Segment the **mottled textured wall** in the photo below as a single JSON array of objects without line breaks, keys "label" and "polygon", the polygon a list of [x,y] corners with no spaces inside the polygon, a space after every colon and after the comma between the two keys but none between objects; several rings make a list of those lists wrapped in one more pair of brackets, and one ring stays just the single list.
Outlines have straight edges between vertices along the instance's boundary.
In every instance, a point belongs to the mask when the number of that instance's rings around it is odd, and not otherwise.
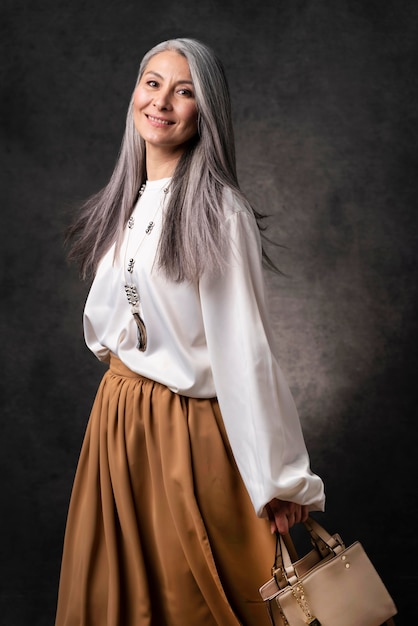
[{"label": "mottled textured wall", "polygon": [[271,236],[285,246],[273,252],[286,276],[267,278],[281,363],[295,394],[315,470],[325,478],[329,505],[324,519],[330,530],[339,530],[346,540],[361,539],[401,608],[398,624],[410,625],[417,578],[413,560],[407,556],[417,544],[414,536],[417,381],[417,224],[416,213],[417,87],[414,66],[417,50],[418,10],[415,2],[280,0],[262,3],[251,0],[122,1],[2,0],[0,11],[2,98],[1,152],[2,314],[1,320],[3,363],[0,456],[2,482],[0,615],[5,626],[47,626],[53,621],[64,525],[74,471],[91,402],[103,369],[83,346],[81,316],[87,286],[79,283],[75,269],[66,267],[61,235],[77,202],[104,184],[114,164],[123,130],[125,113],[141,56],[152,44],[172,36],[195,36],[211,44],[225,61],[233,98],[240,181],[258,208],[271,213]]}]

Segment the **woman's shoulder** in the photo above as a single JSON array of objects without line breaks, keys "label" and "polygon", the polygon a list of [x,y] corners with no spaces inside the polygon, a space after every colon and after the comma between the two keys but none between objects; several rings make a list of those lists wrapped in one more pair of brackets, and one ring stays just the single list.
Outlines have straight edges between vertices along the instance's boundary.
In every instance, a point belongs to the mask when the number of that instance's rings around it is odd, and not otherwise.
[{"label": "woman's shoulder", "polygon": [[223,193],[224,226],[230,240],[241,241],[240,246],[244,245],[244,241],[249,245],[255,244],[258,249],[261,246],[260,233],[255,214],[249,202],[244,195],[240,191],[230,187],[225,187]]},{"label": "woman's shoulder", "polygon": [[225,186],[223,189],[223,193],[222,198],[224,215],[226,220],[233,218],[239,218],[242,216],[246,216],[254,218],[254,215],[250,204],[242,193],[234,188]]}]

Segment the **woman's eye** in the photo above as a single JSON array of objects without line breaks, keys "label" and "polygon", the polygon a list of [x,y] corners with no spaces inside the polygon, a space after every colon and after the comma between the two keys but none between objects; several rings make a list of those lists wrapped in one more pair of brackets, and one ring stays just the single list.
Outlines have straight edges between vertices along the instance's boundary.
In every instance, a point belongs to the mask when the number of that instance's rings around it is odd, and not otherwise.
[{"label": "woman's eye", "polygon": [[151,87],[157,87],[158,85],[157,81],[153,80],[149,80],[148,82],[147,80],[147,85]]},{"label": "woman's eye", "polygon": [[182,95],[189,97],[193,97],[193,94],[190,90],[186,89],[182,89],[184,88],[180,89],[179,88],[178,92],[181,96]]}]

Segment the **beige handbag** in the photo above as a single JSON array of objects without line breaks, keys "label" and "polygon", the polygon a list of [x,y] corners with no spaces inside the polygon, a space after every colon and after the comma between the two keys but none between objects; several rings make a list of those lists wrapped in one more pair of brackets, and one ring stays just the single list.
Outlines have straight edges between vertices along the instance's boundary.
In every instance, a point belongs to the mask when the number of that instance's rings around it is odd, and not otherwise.
[{"label": "beige handbag", "polygon": [[380,626],[385,623],[395,625],[391,618],[398,612],[392,599],[360,543],[356,542],[347,548],[338,534],[332,536],[310,517],[304,525],[310,534],[314,549],[298,561],[294,546],[290,536],[278,536],[275,562],[272,569],[272,578],[259,589],[260,593],[266,605],[273,626],[304,626],[308,623],[312,626]]}]

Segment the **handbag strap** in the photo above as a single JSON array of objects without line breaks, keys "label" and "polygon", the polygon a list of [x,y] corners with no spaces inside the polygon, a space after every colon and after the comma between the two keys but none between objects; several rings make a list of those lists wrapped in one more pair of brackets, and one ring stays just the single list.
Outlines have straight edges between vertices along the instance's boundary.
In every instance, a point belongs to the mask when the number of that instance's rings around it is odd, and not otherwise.
[{"label": "handbag strap", "polygon": [[328,556],[331,552],[335,554],[345,548],[344,544],[341,538],[338,534],[330,535],[317,521],[310,517],[304,523],[305,528],[309,532],[312,541],[320,553],[322,557]]},{"label": "handbag strap", "polygon": [[281,544],[281,540],[283,541],[290,559],[294,562],[298,561],[299,557],[292,539],[290,533],[282,535],[276,530],[276,546],[274,563],[271,570],[272,574],[276,580],[276,583],[282,588],[288,584],[284,576],[284,569]]},{"label": "handbag strap", "polygon": [[[331,535],[317,522],[310,517],[304,524],[309,533],[314,544],[323,558],[327,556],[337,554],[343,550],[345,546],[339,534]],[[294,564],[297,559],[291,558],[293,556],[289,550],[283,537],[280,534],[278,542],[279,546],[276,546],[276,559],[275,564],[280,566],[275,569],[283,568],[282,571],[289,585],[294,585],[299,580],[295,569]],[[278,547],[281,553],[279,557],[277,555]]]}]

